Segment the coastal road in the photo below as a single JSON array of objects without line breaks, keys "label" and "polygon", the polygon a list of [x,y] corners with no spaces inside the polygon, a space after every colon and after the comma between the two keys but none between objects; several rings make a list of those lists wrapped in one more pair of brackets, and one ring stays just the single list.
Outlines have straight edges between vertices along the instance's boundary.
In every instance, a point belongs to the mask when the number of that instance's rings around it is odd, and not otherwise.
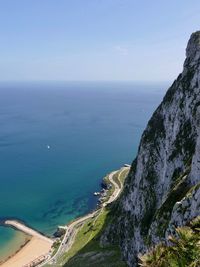
[{"label": "coastal road", "polygon": [[[108,175],[108,177],[110,181],[114,186],[114,188],[115,188],[113,193],[110,197],[109,200],[104,203],[105,206],[110,203],[116,200],[121,192],[123,185],[119,178],[123,172],[124,171],[130,169],[130,167],[122,167],[120,170],[114,171]],[[118,180],[121,184],[121,186],[120,188],[117,182],[115,182],[115,180],[113,178],[116,173],[118,173],[119,171]]]},{"label": "coastal road", "polygon": [[67,226],[65,235],[64,236],[58,249],[55,255],[44,262],[42,264],[38,265],[40,267],[45,265],[49,263],[50,264],[51,264],[55,263],[62,253],[66,252],[70,249],[72,245],[77,231],[76,227],[81,225],[82,224],[87,220],[95,216],[99,211],[100,210],[97,210],[92,213],[88,214],[85,216],[78,219]]},{"label": "coastal road", "polygon": [[[108,201],[103,204],[107,204],[106,205],[112,202],[117,199],[117,198],[119,195],[121,191],[119,185],[113,180],[113,176],[119,171],[115,171],[111,173],[110,173],[108,177],[110,181],[114,186],[114,191],[112,195],[110,197]],[[122,170],[121,168],[120,172],[120,174]]]},{"label": "coastal road", "polygon": [[54,256],[50,258],[38,266],[40,267],[45,265],[49,263],[50,264],[56,263],[58,259],[64,252],[66,253],[70,249],[73,244],[76,234],[78,230],[77,229],[78,225],[80,227],[85,221],[93,217],[98,216],[100,212],[101,213],[103,208],[108,204],[116,200],[119,195],[121,191],[123,186],[119,187],[119,186],[115,181],[113,178],[114,175],[119,172],[119,177],[123,171],[128,169],[130,167],[124,167],[120,169],[121,170],[111,172],[108,176],[108,178],[113,186],[114,186],[114,191],[110,197],[106,202],[104,202],[101,208],[80,218],[77,219],[66,227],[66,232],[57,251]]}]

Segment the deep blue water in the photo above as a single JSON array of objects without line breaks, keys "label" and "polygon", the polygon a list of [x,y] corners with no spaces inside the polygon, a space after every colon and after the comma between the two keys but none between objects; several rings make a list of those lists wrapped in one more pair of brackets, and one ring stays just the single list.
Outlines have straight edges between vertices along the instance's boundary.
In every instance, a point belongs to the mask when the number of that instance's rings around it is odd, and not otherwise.
[{"label": "deep blue water", "polygon": [[[33,227],[47,234],[52,234],[58,224],[63,224],[95,207],[96,203],[92,193],[98,189],[102,177],[109,172],[120,167],[125,163],[131,163],[136,154],[141,134],[150,116],[161,100],[167,87],[166,84],[114,83],[92,82],[88,83],[40,82],[34,83],[0,83],[0,217],[13,217],[24,221]],[[0,228],[0,246],[5,245],[11,234],[6,228]],[[46,148],[49,144],[50,149]]]}]

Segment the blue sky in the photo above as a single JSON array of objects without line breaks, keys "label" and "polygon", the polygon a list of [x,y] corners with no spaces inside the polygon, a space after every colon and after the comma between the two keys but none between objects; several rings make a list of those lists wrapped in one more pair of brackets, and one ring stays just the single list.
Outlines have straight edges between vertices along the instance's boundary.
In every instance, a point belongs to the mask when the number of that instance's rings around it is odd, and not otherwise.
[{"label": "blue sky", "polygon": [[200,0],[171,0],[165,1],[155,0],[49,0],[0,0],[0,80],[121,80],[154,81],[172,81],[182,69],[183,61],[185,57],[185,48],[189,37],[192,32],[200,29]]}]

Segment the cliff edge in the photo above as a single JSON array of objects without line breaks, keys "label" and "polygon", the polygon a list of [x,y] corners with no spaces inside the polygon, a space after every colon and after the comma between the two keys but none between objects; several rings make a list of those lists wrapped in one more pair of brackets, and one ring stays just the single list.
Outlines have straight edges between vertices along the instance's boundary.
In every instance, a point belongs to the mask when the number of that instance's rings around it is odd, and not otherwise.
[{"label": "cliff edge", "polygon": [[167,242],[167,236],[175,234],[175,227],[184,225],[200,214],[200,31],[192,34],[188,43],[186,51],[186,57],[183,68],[183,71],[168,90],[163,100],[150,119],[141,139],[136,159],[133,162],[125,186],[123,193],[120,198],[115,204],[113,211],[114,220],[106,229],[101,239],[101,244],[114,243],[120,244],[123,255],[129,266],[137,266],[138,254],[147,252],[148,248],[160,242]]}]

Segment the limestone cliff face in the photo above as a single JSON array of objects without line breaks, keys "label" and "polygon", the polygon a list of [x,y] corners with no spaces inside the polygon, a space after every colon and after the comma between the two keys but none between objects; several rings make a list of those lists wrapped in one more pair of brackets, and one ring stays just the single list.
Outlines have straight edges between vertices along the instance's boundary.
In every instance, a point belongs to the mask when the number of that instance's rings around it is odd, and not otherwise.
[{"label": "limestone cliff face", "polygon": [[186,59],[184,63],[183,71],[174,82],[167,92],[161,104],[154,113],[147,126],[142,136],[137,156],[132,165],[122,196],[115,205],[115,221],[106,230],[102,238],[102,243],[109,242],[119,242],[124,256],[130,266],[137,266],[137,255],[146,251],[148,247],[161,241],[166,241],[169,234],[173,234],[175,226],[184,225],[193,218],[200,214],[200,169],[200,32],[196,32],[191,35],[186,51]]}]

